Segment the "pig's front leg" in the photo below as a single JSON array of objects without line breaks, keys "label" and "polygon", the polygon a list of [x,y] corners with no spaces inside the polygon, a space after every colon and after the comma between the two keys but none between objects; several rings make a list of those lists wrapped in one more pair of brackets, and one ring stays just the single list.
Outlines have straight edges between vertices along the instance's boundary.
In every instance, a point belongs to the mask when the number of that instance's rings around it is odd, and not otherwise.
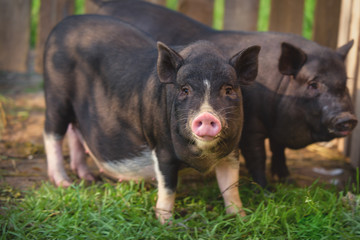
[{"label": "pig's front leg", "polygon": [[95,181],[94,177],[91,173],[86,163],[86,159],[85,150],[83,143],[81,139],[80,134],[73,124],[69,124],[68,130],[67,131],[68,139],[70,154],[70,162],[71,168],[80,178],[85,180],[88,181]]},{"label": "pig's front leg", "polygon": [[155,211],[157,217],[162,224],[166,223],[170,219],[172,215],[175,201],[177,181],[178,179],[178,165],[176,161],[172,161],[165,155],[169,154],[155,154],[154,150],[152,156],[154,162],[154,166],[158,185],[158,197]]},{"label": "pig's front leg", "polygon": [[229,214],[234,214],[238,213],[242,216],[246,215],[242,208],[242,204],[238,190],[239,172],[240,165],[238,159],[225,159],[218,164],[215,168],[216,175],[219,187],[223,197],[225,205],[226,211]]}]

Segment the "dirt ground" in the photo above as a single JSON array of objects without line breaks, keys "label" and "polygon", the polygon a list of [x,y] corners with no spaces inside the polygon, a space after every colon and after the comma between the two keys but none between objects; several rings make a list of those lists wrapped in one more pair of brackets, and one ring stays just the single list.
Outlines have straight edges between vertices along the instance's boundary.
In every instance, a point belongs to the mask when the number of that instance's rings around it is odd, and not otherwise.
[{"label": "dirt ground", "polygon": [[[25,74],[5,73],[0,73],[0,197],[3,198],[16,191],[21,192],[24,190],[38,186],[43,181],[47,181],[46,162],[42,138],[42,134],[44,118],[44,95],[42,89],[42,76],[33,72]],[[287,161],[292,177],[299,186],[305,186],[310,185],[318,178],[320,183],[332,184],[336,185],[340,189],[347,185],[351,176],[354,180],[354,170],[350,167],[349,160],[336,150],[334,147],[330,148],[323,146],[327,144],[313,144],[304,149],[293,151],[295,150],[286,150]],[[242,158],[241,163],[241,177],[249,177]],[[90,159],[88,160],[95,174],[99,174],[97,169]],[[67,160],[67,167],[70,173],[69,165]],[[69,157],[66,153],[66,161]]]}]

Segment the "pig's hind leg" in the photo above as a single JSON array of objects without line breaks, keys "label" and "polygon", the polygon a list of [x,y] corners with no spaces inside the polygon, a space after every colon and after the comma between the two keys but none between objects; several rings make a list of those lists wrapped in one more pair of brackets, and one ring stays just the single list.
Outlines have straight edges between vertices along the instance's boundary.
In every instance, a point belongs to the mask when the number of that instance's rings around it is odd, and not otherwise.
[{"label": "pig's hind leg", "polygon": [[45,130],[44,135],[44,144],[46,152],[47,159],[47,163],[48,175],[51,181],[57,186],[67,187],[71,185],[71,181],[67,175],[64,167],[63,160],[62,147],[63,137],[55,134],[48,133],[47,134]]},{"label": "pig's hind leg", "polygon": [[71,185],[71,181],[66,173],[64,165],[64,161],[62,151],[62,146],[63,140],[67,130],[69,124],[73,118],[73,112],[70,104],[62,99],[61,95],[55,94],[58,92],[50,91],[51,89],[49,91],[50,93],[46,92],[45,96],[46,102],[45,122],[44,137],[44,144],[46,153],[47,163],[47,168],[49,179],[57,186],[67,187]]},{"label": "pig's hind leg", "polygon": [[91,173],[86,163],[86,157],[85,150],[80,134],[79,134],[77,129],[72,125],[74,124],[69,124],[68,130],[67,131],[68,141],[70,153],[70,165],[72,170],[76,173],[78,177],[87,181],[95,181],[94,177]]}]

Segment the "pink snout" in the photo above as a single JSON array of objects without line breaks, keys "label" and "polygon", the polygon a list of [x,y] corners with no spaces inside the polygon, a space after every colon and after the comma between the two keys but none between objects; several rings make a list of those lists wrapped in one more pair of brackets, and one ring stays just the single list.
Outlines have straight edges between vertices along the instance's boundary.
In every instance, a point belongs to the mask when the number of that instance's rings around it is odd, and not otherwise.
[{"label": "pink snout", "polygon": [[199,114],[193,121],[191,127],[192,132],[197,136],[205,140],[212,140],[221,130],[222,129],[220,120],[212,114],[207,112],[206,112]]}]

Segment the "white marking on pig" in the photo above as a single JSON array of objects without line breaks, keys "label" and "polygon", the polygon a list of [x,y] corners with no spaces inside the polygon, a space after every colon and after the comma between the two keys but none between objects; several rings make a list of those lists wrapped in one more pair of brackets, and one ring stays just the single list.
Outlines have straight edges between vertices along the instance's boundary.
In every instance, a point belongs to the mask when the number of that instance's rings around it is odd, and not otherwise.
[{"label": "white marking on pig", "polygon": [[46,134],[45,131],[43,135],[44,139],[44,144],[46,153],[47,161],[48,175],[51,181],[55,183],[57,185],[55,186],[60,186],[67,187],[71,185],[71,182],[69,178],[66,173],[63,162],[62,147],[62,141],[63,143],[62,137],[59,136],[54,134]]},{"label": "white marking on pig", "polygon": [[156,215],[160,221],[161,223],[165,223],[171,216],[175,201],[175,192],[171,191],[170,189],[166,189],[165,184],[164,176],[162,174],[159,167],[158,159],[157,159],[155,151],[152,152],[152,157],[154,164],[154,168],[158,185],[158,197],[155,212],[156,210]]},{"label": "white marking on pig", "polygon": [[233,152],[227,157],[222,160],[215,166],[215,170],[218,183],[222,196],[223,196],[226,209],[226,212],[229,214],[239,213],[240,215],[245,216],[245,212],[242,209],[242,204],[238,190],[239,172],[240,165],[235,153]]},{"label": "white marking on pig", "polygon": [[124,180],[141,180],[139,179],[151,180],[155,175],[154,168],[154,164],[152,160],[152,152],[148,148],[144,148],[146,149],[140,153],[142,154],[133,158],[117,160],[109,160],[111,161],[106,160],[103,162],[101,164],[105,172],[110,172],[114,175],[119,179]]},{"label": "white marking on pig", "polygon": [[203,82],[206,88],[204,96],[204,100],[200,108],[199,112],[214,112],[214,110],[210,104],[209,105],[210,91],[210,87],[211,87],[210,83],[206,78]]},{"label": "white marking on pig", "polygon": [[[211,85],[209,81],[206,79],[202,81],[204,82],[203,83],[206,89],[205,88],[204,100],[200,107],[199,111],[193,114],[193,116],[189,122],[191,127],[193,121],[199,113],[208,112],[212,114],[216,117],[219,118],[212,106],[209,104],[210,94]],[[197,147],[202,150],[205,151],[212,148],[213,147],[217,144],[217,138],[211,141],[205,141],[201,139],[199,139],[193,132],[193,136]],[[220,122],[222,122],[221,119]]]}]

